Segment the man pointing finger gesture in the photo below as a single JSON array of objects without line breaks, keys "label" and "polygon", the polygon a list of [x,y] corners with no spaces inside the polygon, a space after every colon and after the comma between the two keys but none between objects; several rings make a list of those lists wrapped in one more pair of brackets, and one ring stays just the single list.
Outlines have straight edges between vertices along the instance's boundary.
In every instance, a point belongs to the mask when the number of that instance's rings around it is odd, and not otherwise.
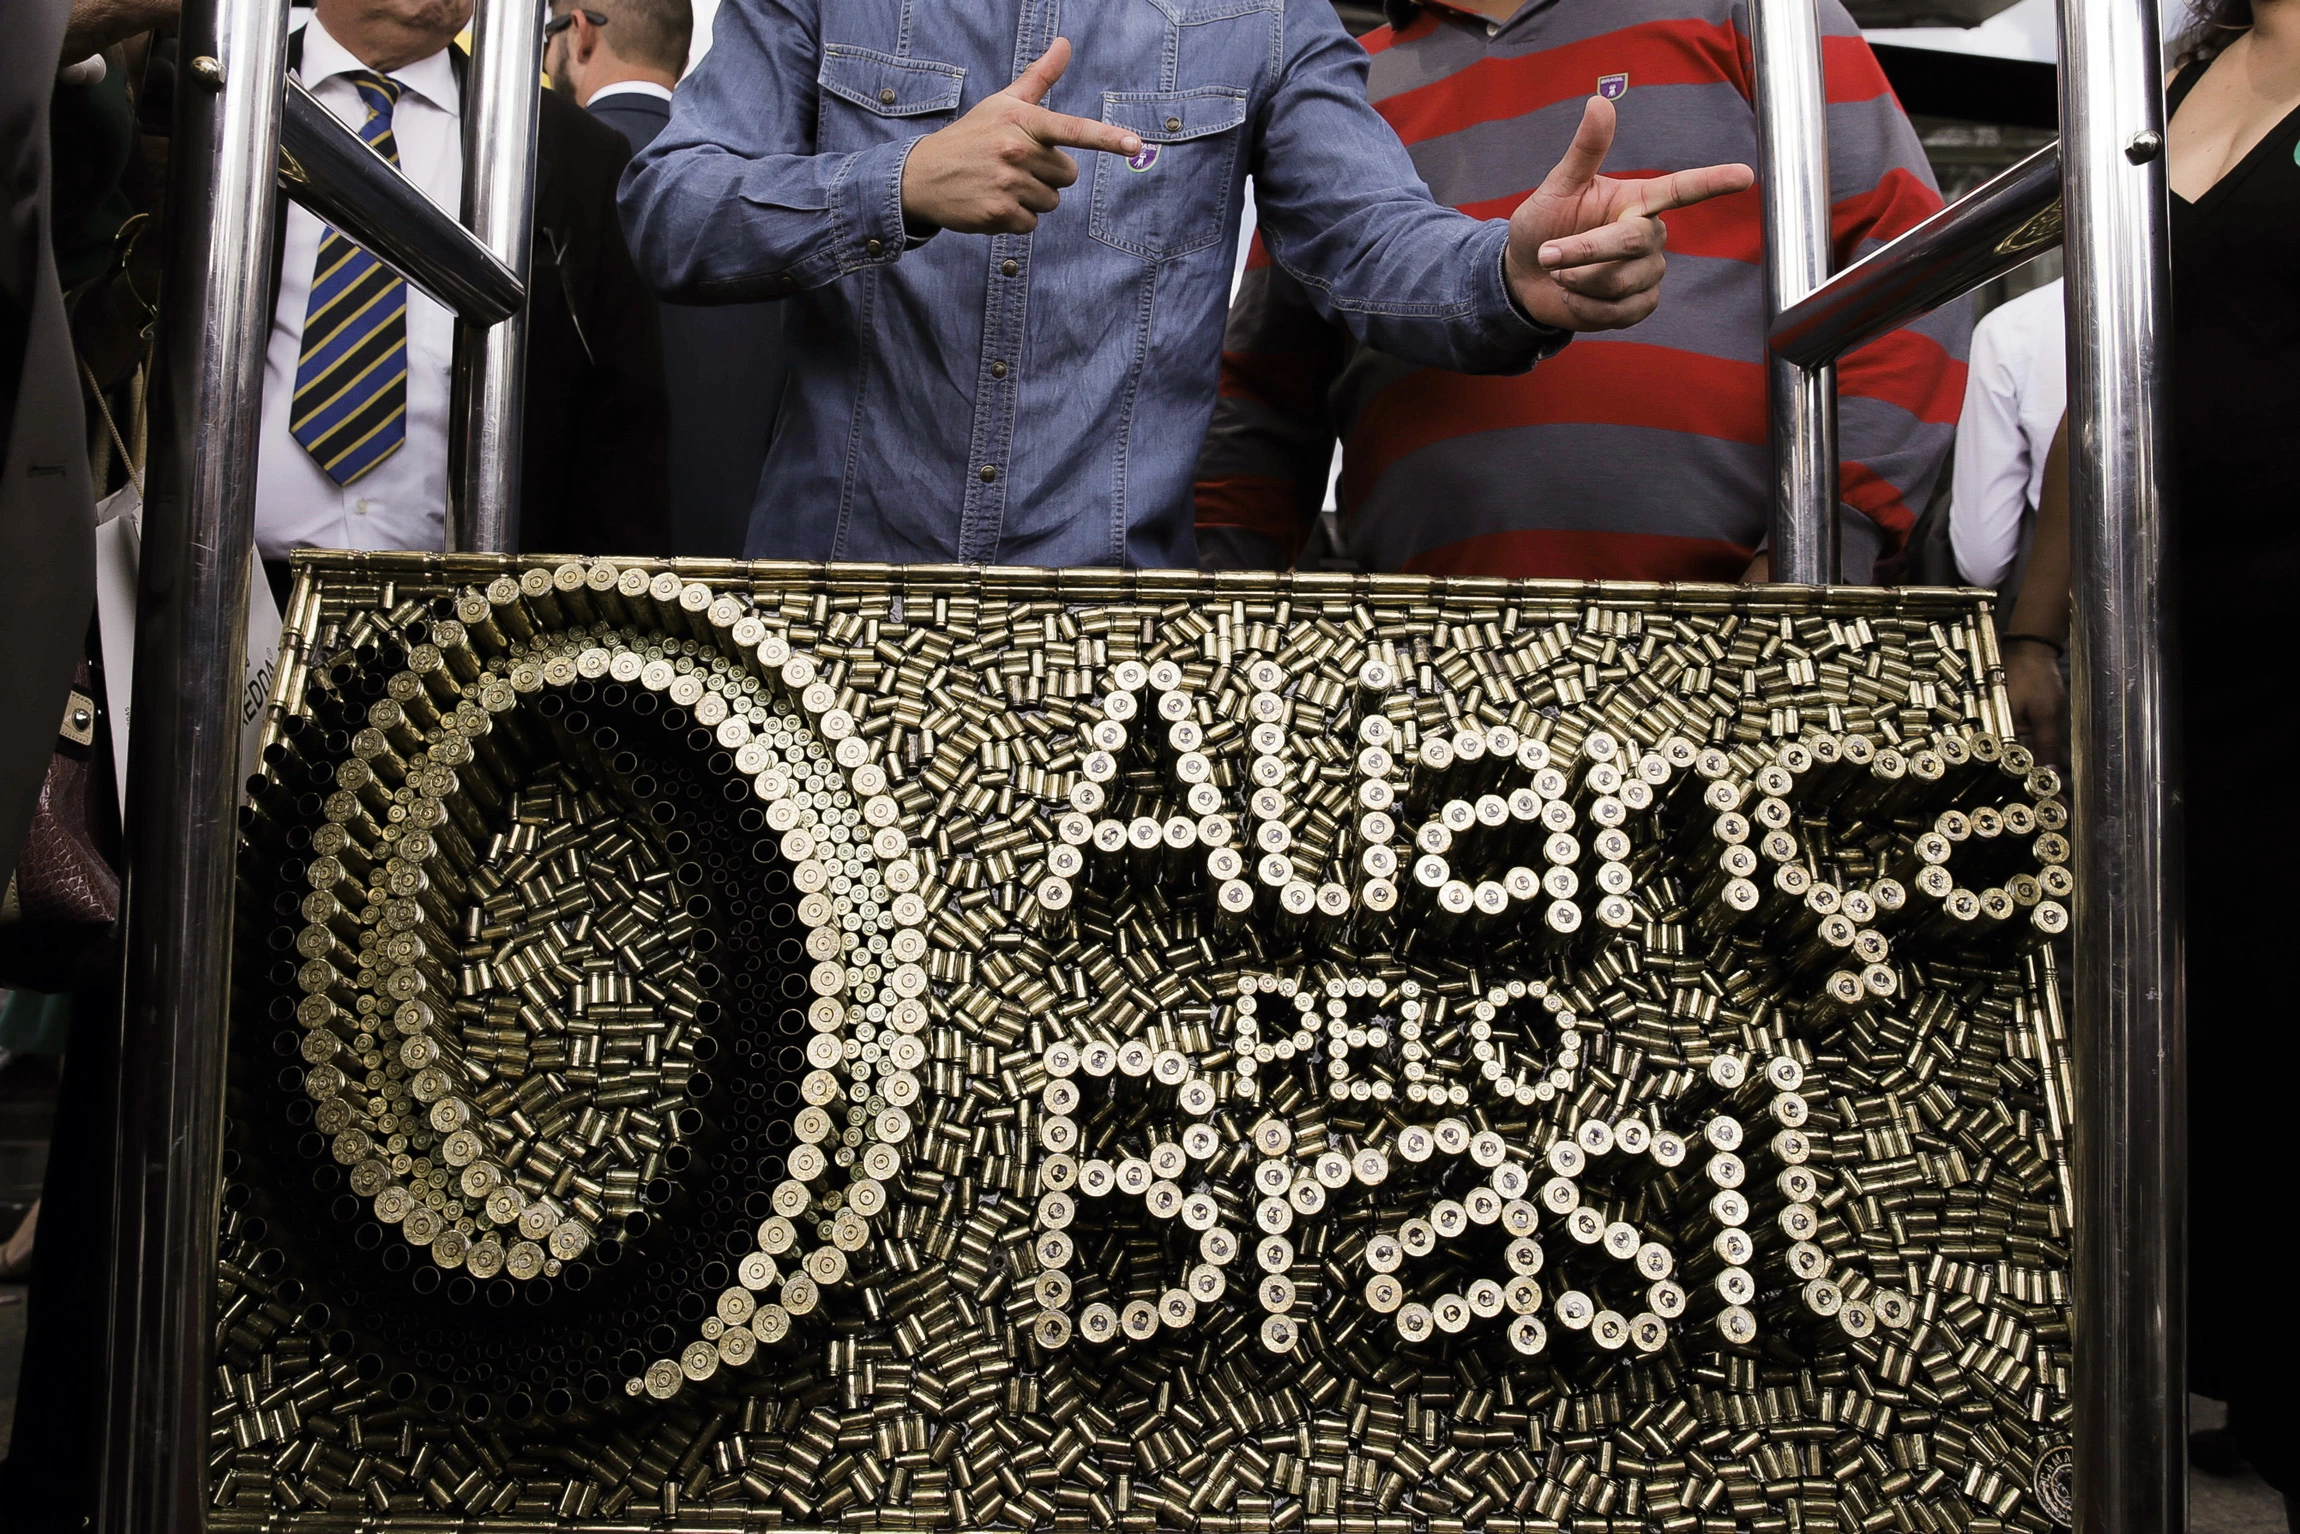
[{"label": "man pointing finger gesture", "polygon": [[1644,320],[1659,306],[1667,232],[1661,213],[1749,189],[1755,178],[1749,167],[1736,164],[1682,171],[1650,179],[1615,180],[1598,174],[1613,139],[1616,115],[1609,100],[1591,97],[1571,147],[1540,186],[1520,204],[1510,221],[1507,267],[1513,294],[1537,320],[1564,330],[1591,331],[1625,328]]},{"label": "man pointing finger gesture", "polygon": [[631,165],[622,199],[635,259],[664,296],[698,302],[786,299],[803,338],[777,418],[746,552],[754,557],[1170,566],[1195,564],[1191,475],[1212,407],[1246,185],[1252,179],[1263,247],[1363,343],[1403,362],[1459,373],[1520,373],[1565,346],[1569,332],[1632,324],[1653,309],[1663,272],[1661,213],[1749,184],[1739,166],[1622,183],[1599,174],[1613,130],[1610,109],[1594,106],[1572,151],[1511,221],[1474,219],[1434,202],[1400,141],[1365,99],[1366,52],[1343,31],[1329,0],[1108,0],[1066,9],[1078,31],[1061,39],[1042,0],[919,5],[902,0],[725,0],[707,58],[682,85],[669,125]]},{"label": "man pointing finger gesture", "polygon": [[[1412,367],[1358,339],[1297,261],[1251,263],[1230,308],[1217,403],[1202,447],[1195,503],[1202,569],[1254,569],[1289,560],[1307,537],[1330,534],[1340,555],[1369,572],[1691,583],[1751,579],[1771,514],[1764,198],[1742,167],[1708,162],[1754,160],[1761,138],[1748,61],[1748,0],[1384,0],[1393,27],[1369,35],[1368,99],[1399,133],[1440,204],[1493,209],[1508,221],[1507,286],[1528,313],[1556,327],[1610,330],[1523,379]],[[1953,304],[1880,337],[1840,369],[1844,579],[1863,582],[1924,505],[1955,429],[1969,322]],[[1799,0],[1813,5],[1826,38],[1832,257],[1842,265],[1897,236],[1942,206],[1923,147],[1842,0]]]},{"label": "man pointing finger gesture", "polygon": [[1028,233],[1060,203],[1060,192],[1078,180],[1078,165],[1060,146],[1102,150],[1130,158],[1143,148],[1140,137],[1119,127],[1047,110],[1039,104],[1067,67],[1071,50],[1068,39],[1059,39],[1006,89],[987,98],[952,126],[921,139],[905,164],[902,207],[911,221],[964,233]]}]

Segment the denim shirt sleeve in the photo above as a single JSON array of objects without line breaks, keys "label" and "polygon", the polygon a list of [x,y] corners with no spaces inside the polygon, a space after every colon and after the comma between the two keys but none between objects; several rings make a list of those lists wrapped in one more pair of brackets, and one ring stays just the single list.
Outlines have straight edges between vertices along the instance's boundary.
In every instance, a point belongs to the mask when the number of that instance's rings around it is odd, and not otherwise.
[{"label": "denim shirt sleeve", "polygon": [[920,134],[845,154],[817,153],[820,0],[747,0],[720,8],[709,53],[677,93],[667,126],[631,161],[618,198],[632,254],[645,280],[664,298],[733,301],[777,297],[820,286],[866,267],[891,263],[919,240],[905,229],[901,203],[903,167]]},{"label": "denim shirt sleeve", "polygon": [[1417,365],[1475,374],[1520,373],[1563,347],[1569,334],[1534,322],[1511,296],[1503,276],[1507,221],[1473,219],[1435,202],[1396,134],[1366,99],[1367,55],[1343,30],[1329,0],[1285,0],[1279,71],[1263,112],[1254,176],[1260,231],[1272,258],[1303,285],[1315,305],[1374,349]]}]

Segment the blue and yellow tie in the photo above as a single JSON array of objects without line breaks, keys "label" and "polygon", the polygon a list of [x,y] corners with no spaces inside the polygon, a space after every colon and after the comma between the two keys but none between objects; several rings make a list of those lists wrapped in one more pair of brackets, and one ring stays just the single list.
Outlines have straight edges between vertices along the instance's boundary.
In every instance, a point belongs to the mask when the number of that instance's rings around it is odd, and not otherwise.
[{"label": "blue and yellow tie", "polygon": [[[333,227],[327,227],[320,242],[304,327],[292,406],[291,433],[336,484],[350,485],[397,449],[406,438],[407,286],[393,271]],[[398,161],[392,113],[403,86],[379,74],[362,71],[348,74],[368,110],[359,137],[396,166]]]}]

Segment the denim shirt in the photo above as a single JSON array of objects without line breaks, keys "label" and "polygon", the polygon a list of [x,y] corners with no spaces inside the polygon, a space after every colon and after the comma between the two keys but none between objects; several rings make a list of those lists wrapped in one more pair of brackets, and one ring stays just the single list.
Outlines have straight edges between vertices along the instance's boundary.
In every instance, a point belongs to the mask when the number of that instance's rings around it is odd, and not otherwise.
[{"label": "denim shirt", "polygon": [[[1565,339],[1525,317],[1503,283],[1504,222],[1475,220],[1435,204],[1394,133],[1366,102],[1367,57],[1322,0],[934,0],[726,0],[707,57],[677,93],[669,123],[625,173],[621,208],[639,269],[664,297],[692,303],[783,298],[793,306],[790,375],[752,517],[751,557],[1151,567],[1195,565],[1192,474],[1214,399],[1246,177],[1253,176],[1264,246],[1329,312],[1382,352],[1426,366],[1480,374],[1523,371]],[[1061,34],[1075,54],[1044,105],[1131,129],[1146,145],[1136,158],[1072,149],[1081,177],[1031,236],[907,232],[900,199],[905,159],[916,142],[1005,87]]]}]

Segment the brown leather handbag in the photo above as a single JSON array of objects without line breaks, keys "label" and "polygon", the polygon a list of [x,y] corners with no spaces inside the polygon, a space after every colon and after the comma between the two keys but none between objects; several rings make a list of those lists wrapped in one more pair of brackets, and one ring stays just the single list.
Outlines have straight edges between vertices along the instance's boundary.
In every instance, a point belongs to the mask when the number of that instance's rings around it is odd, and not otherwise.
[{"label": "brown leather handbag", "polygon": [[15,875],[0,900],[0,987],[55,991],[69,988],[79,967],[109,939],[119,912],[121,882],[114,865],[116,836],[108,759],[97,756],[97,705],[87,662],[81,661]]},{"label": "brown leather handbag", "polygon": [[[85,654],[79,662],[22,854],[0,901],[0,987],[55,992],[70,988],[84,963],[103,949],[117,922],[120,899],[118,816],[109,743],[102,740],[102,689],[93,682]],[[74,345],[86,401],[107,430],[97,436],[93,478],[99,490],[118,468],[140,496],[148,446],[148,384],[151,374],[155,311],[137,290],[139,234],[150,227],[146,215],[136,214],[117,235],[118,256],[105,276],[80,292],[82,323],[75,328]],[[128,431],[116,419],[106,384],[89,360],[91,347],[106,361],[106,377],[128,372],[118,386],[128,401]]]}]

